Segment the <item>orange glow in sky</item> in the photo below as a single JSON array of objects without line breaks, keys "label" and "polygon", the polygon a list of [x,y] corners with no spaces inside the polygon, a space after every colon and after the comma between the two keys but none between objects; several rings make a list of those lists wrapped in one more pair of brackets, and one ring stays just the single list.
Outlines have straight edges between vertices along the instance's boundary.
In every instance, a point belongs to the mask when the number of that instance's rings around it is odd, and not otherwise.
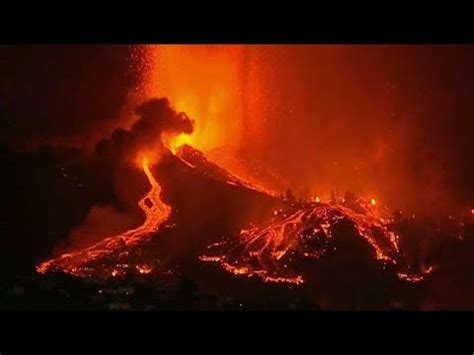
[{"label": "orange glow in sky", "polygon": [[184,112],[196,122],[195,131],[190,135],[182,135],[175,137],[171,143],[171,149],[176,148],[183,144],[189,144],[201,150],[206,151],[224,145],[239,145],[241,137],[242,123],[242,69],[243,47],[230,45],[224,46],[198,45],[161,45],[147,47],[146,54],[150,68],[146,76],[146,88],[148,96],[160,97],[164,96],[168,97],[176,110]]}]

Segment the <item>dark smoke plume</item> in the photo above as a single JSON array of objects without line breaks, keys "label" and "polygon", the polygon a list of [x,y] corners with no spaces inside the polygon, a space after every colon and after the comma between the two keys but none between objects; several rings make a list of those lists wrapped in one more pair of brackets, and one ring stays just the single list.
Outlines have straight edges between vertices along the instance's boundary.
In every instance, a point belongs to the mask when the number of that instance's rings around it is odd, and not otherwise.
[{"label": "dark smoke plume", "polygon": [[176,112],[171,106],[168,98],[154,98],[138,106],[134,113],[139,114],[139,119],[135,122],[129,130],[118,128],[114,130],[110,138],[101,140],[96,146],[96,152],[100,155],[107,154],[111,154],[116,157],[133,156],[138,151],[142,149],[157,149],[162,150],[165,148],[161,139],[164,133],[173,135],[181,133],[191,134],[194,129],[194,121],[189,118],[185,113]]}]

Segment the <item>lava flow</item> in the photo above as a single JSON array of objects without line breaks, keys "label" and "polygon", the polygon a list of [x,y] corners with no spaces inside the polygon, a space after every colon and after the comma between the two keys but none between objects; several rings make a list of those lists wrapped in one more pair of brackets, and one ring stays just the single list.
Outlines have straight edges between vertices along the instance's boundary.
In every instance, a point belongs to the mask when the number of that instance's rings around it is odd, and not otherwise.
[{"label": "lava flow", "polygon": [[[98,243],[88,248],[76,252],[66,253],[57,258],[44,262],[37,267],[37,271],[42,274],[52,271],[60,271],[74,275],[83,277],[92,276],[99,276],[98,273],[105,277],[116,276],[125,272],[132,266],[128,264],[120,265],[102,265],[102,268],[92,268],[92,263],[112,254],[116,253],[123,254],[128,254],[129,248],[135,246],[148,240],[151,233],[156,232],[160,227],[169,217],[171,213],[171,207],[164,203],[161,199],[161,187],[154,177],[150,169],[150,162],[148,157],[142,159],[141,164],[143,171],[147,177],[151,187],[150,191],[137,203],[145,214],[145,220],[142,225],[135,229],[129,230],[122,234],[109,237]],[[141,265],[137,264],[133,270],[137,269],[140,274],[147,273],[151,271],[147,265]]]},{"label": "lava flow", "polygon": [[413,271],[411,266],[405,260],[399,248],[398,235],[391,229],[392,217],[370,200],[358,199],[349,202],[344,199],[342,202],[330,201],[326,203],[312,202],[290,205],[287,209],[275,211],[274,216],[264,224],[241,230],[237,238],[228,238],[209,246],[206,254],[200,257],[201,261],[218,263],[223,269],[232,274],[250,277],[255,276],[266,282],[301,284],[305,281],[303,275],[296,270],[303,259],[317,260],[329,252],[336,250],[336,245],[333,241],[336,228],[339,224],[345,221],[354,228],[354,231],[370,245],[377,260],[381,261],[383,265],[390,264],[398,269],[397,275],[400,280],[415,283],[423,280],[424,276],[432,271],[431,267],[419,272]]}]

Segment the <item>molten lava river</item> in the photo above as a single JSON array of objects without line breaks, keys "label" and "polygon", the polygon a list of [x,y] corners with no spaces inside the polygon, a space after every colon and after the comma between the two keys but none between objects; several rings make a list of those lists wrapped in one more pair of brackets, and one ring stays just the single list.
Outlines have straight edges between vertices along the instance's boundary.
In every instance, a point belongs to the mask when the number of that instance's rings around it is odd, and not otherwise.
[{"label": "molten lava river", "polygon": [[[146,218],[143,224],[137,228],[128,231],[119,235],[109,237],[98,243],[86,249],[75,252],[62,254],[59,258],[50,260],[43,263],[37,267],[37,271],[43,274],[50,271],[60,271],[74,275],[84,277],[90,276],[115,277],[123,273],[133,266],[126,264],[112,265],[101,268],[94,267],[94,262],[98,260],[102,260],[108,256],[115,253],[123,254],[127,255],[131,248],[147,241],[153,232],[157,232],[162,224],[169,218],[172,209],[161,200],[161,187],[154,177],[150,169],[150,160],[146,157],[142,159],[141,166],[151,186],[150,192],[137,203],[145,214]],[[137,272],[142,274],[151,272],[151,268],[147,265],[136,264],[134,267]]]}]

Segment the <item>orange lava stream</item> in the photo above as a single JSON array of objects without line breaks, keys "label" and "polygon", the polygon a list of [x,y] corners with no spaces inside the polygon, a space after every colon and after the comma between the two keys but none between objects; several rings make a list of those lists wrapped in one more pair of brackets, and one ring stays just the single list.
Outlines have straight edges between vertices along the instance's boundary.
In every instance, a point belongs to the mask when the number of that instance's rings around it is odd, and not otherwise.
[{"label": "orange lava stream", "polygon": [[[37,266],[36,271],[43,274],[50,271],[60,271],[82,277],[91,276],[94,272],[87,264],[98,260],[115,252],[119,252],[124,248],[135,246],[142,242],[147,240],[151,233],[156,232],[163,223],[169,218],[171,211],[171,207],[164,203],[161,199],[161,187],[151,173],[149,158],[142,158],[142,168],[147,177],[151,187],[150,191],[138,202],[139,207],[142,209],[146,217],[144,223],[137,228],[127,231],[122,234],[109,237],[90,247],[76,252],[66,253],[57,258],[44,262]],[[141,274],[150,272],[149,267],[138,265],[137,269]],[[118,276],[119,272],[115,269],[110,272],[106,271],[106,275]]]},{"label": "orange lava stream", "polygon": [[235,275],[250,277],[256,276],[265,282],[300,284],[305,282],[303,276],[291,268],[292,261],[295,257],[316,260],[322,257],[331,249],[331,242],[333,235],[333,227],[342,220],[349,221],[360,236],[366,240],[375,252],[375,258],[383,263],[395,265],[401,270],[396,274],[400,280],[414,283],[422,281],[425,275],[431,272],[432,268],[418,272],[411,271],[411,265],[406,265],[399,248],[399,236],[389,229],[393,218],[380,207],[376,207],[372,200],[358,199],[357,204],[337,203],[308,203],[296,209],[282,210],[275,211],[274,217],[264,224],[241,230],[237,239],[226,239],[208,246],[208,253],[200,256],[200,261],[217,263],[226,271]]}]

